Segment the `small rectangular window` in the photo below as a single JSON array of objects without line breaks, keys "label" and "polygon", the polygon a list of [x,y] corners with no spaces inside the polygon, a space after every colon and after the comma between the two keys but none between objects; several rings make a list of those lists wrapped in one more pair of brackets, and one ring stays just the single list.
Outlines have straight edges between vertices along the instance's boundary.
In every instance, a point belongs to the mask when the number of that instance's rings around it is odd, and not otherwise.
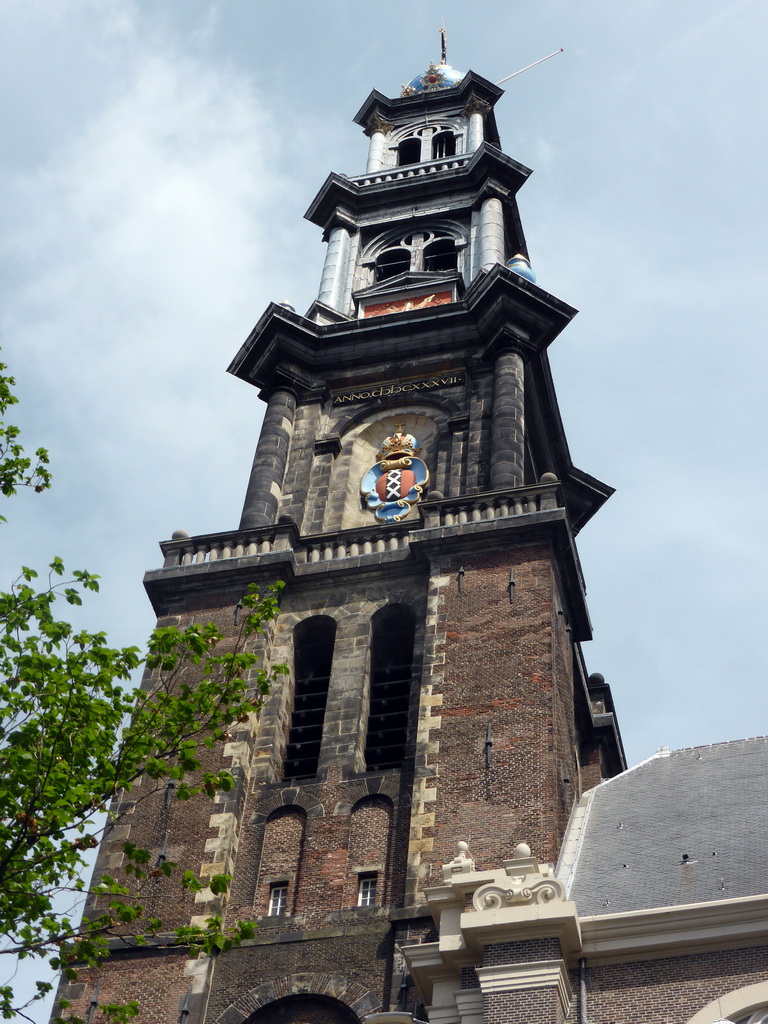
[{"label": "small rectangular window", "polygon": [[268,916],[276,916],[285,915],[287,908],[287,902],[288,888],[287,884],[282,883],[270,886],[270,896],[269,901]]},{"label": "small rectangular window", "polygon": [[358,901],[357,905],[361,907],[368,907],[376,905],[376,891],[377,879],[376,875],[360,876],[358,891]]}]

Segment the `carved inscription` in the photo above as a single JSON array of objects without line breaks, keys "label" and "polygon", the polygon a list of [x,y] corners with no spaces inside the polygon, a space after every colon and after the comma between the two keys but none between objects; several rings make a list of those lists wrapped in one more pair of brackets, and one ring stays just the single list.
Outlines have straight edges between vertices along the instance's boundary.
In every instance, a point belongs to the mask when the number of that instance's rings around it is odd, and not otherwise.
[{"label": "carved inscription", "polygon": [[377,385],[356,391],[345,392],[334,395],[333,402],[334,406],[378,398],[409,394],[415,392],[460,385],[465,382],[465,375],[461,373],[451,373],[444,376],[406,382],[399,384],[385,384]]}]

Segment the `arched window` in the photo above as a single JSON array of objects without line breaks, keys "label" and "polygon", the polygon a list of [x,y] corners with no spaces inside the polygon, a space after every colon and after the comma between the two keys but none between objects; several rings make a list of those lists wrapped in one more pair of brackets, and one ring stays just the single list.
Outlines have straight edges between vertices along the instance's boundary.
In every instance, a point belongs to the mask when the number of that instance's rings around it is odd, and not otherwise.
[{"label": "arched window", "polygon": [[409,270],[411,262],[411,252],[405,248],[398,247],[385,250],[379,255],[376,261],[376,281],[382,281]]},{"label": "arched window", "polygon": [[749,1014],[739,1017],[734,1024],[764,1024],[768,1019],[768,1008],[763,1007]]},{"label": "arched window", "polygon": [[336,622],[328,616],[316,616],[300,622],[294,630],[294,705],[284,768],[284,779],[291,779],[315,776],[317,771],[336,631]]},{"label": "arched window", "polygon": [[411,685],[415,627],[414,611],[404,605],[388,605],[378,611],[372,618],[372,632],[369,719],[365,754],[367,771],[401,767],[405,754],[406,736]]},{"label": "arched window", "polygon": [[275,811],[266,822],[263,842],[256,902],[256,914],[273,917],[294,914],[297,884],[305,834],[306,814],[302,808],[291,806]]},{"label": "arched window", "polygon": [[423,257],[425,271],[450,271],[457,269],[457,253],[454,241],[449,238],[439,238],[429,244],[425,247]]},{"label": "arched window", "polygon": [[407,271],[419,272],[454,271],[458,268],[460,241],[451,233],[443,229],[426,228],[416,231],[412,231],[398,238],[392,238],[384,249],[379,250],[375,258],[375,282],[381,282]]},{"label": "arched window", "polygon": [[348,852],[348,875],[345,902],[348,906],[355,905],[362,907],[380,906],[387,901],[386,885],[393,804],[387,796],[375,795],[363,799],[354,806],[351,813]]},{"label": "arched window", "polygon": [[454,156],[456,152],[456,138],[453,132],[445,130],[440,132],[433,137],[432,142],[432,159],[438,159]]},{"label": "arched window", "polygon": [[419,163],[421,159],[421,141],[419,138],[411,137],[402,141],[398,146],[398,166],[402,166]]}]

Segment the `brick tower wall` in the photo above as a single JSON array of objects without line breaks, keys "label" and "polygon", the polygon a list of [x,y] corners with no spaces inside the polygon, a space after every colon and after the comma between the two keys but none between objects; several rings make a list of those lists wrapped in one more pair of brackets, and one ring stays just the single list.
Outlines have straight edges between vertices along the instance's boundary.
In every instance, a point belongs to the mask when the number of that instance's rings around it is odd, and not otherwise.
[{"label": "brick tower wall", "polygon": [[[431,885],[441,881],[440,866],[454,856],[456,840],[468,840],[479,870],[510,856],[517,842],[527,842],[542,861],[556,860],[573,798],[562,777],[577,778],[570,637],[560,606],[553,557],[548,544],[540,543],[480,554],[459,554],[438,559],[433,566],[429,629],[432,646],[427,656],[432,665],[429,718],[433,727],[423,731],[429,737],[420,753],[433,775],[426,783],[433,800],[434,825],[422,828],[420,850],[412,844],[411,853],[421,853],[420,875],[428,874]],[[491,767],[485,766],[486,729],[491,724]],[[511,568],[515,583],[511,603],[507,592]]]}]

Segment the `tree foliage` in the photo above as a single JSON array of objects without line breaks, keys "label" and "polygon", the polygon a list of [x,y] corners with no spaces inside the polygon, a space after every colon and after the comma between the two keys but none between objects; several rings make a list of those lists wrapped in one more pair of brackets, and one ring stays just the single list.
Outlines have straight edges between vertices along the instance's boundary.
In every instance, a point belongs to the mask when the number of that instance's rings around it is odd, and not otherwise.
[{"label": "tree foliage", "polygon": [[[117,821],[116,800],[146,776],[162,788],[172,781],[175,800],[210,797],[234,784],[229,771],[203,771],[203,751],[226,739],[232,722],[247,722],[257,711],[281,665],[266,673],[254,642],[276,613],[279,584],[263,595],[252,589],[244,596],[238,634],[227,642],[215,624],[158,628],[151,634],[144,655],[136,647],[110,648],[105,634],[74,628],[59,609],[80,604],[85,593],[98,591],[98,578],[82,570],[68,574],[60,559],[54,557],[43,580],[26,566],[6,593],[0,594],[0,957],[41,958],[73,980],[81,966],[98,964],[107,954],[109,941],[118,931],[139,944],[162,929],[162,920],[144,915],[139,890],[142,879],[157,872],[178,878],[179,890],[225,893],[230,878],[223,874],[204,880],[168,861],[150,867],[150,853],[126,841],[121,879],[104,875],[85,882],[86,854]],[[0,491],[10,497],[22,485],[41,492],[51,484],[46,451],[39,449],[33,461],[24,454],[17,428],[0,423]],[[211,917],[204,928],[178,928],[177,940],[195,951],[217,952],[252,935],[252,926],[243,922],[224,932],[220,918]],[[12,985],[0,986],[0,1018],[30,1020],[15,998]],[[0,418],[15,401],[12,378],[3,375],[0,363]],[[99,1008],[113,1021],[127,1020],[139,1011],[135,1003]],[[78,919],[86,896],[99,897],[98,910]],[[38,982],[38,999],[52,989],[49,982]],[[130,680],[143,668],[144,685],[135,687]],[[71,1015],[56,1020],[80,1021]]]}]

